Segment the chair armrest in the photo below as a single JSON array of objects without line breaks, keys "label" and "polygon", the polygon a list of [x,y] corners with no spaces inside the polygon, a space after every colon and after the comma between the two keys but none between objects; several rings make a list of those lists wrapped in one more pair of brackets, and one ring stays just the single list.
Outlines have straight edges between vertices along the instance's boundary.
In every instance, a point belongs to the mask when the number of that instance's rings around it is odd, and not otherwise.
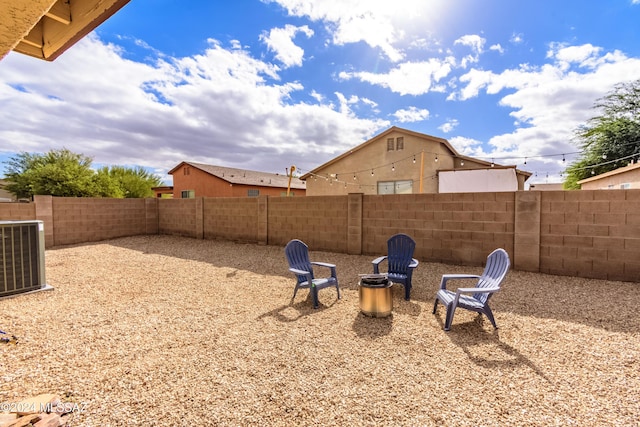
[{"label": "chair armrest", "polygon": [[327,263],[321,262],[311,262],[312,265],[316,265],[329,268],[334,268],[337,266],[334,264]]},{"label": "chair armrest", "polygon": [[495,292],[499,290],[499,288],[458,288],[456,292],[455,296],[452,302],[453,306],[453,307],[457,307],[458,305],[459,300],[462,293],[491,293]]},{"label": "chair armrest", "polygon": [[329,268],[331,273],[331,277],[336,278],[337,280],[336,265],[334,264],[322,262],[311,262],[312,265],[317,265],[317,266]]},{"label": "chair armrest", "polygon": [[380,256],[372,261],[372,264],[377,265],[375,264],[379,264],[386,259],[387,259],[387,256]]},{"label": "chair armrest", "polygon": [[419,261],[417,259],[413,258],[412,257],[412,262],[410,263],[408,267],[411,268],[415,268],[419,265]]},{"label": "chair armrest", "polygon": [[464,279],[479,279],[480,277],[479,275],[465,274],[444,274],[442,277],[441,282],[440,289],[446,289],[446,285],[447,281],[451,280]]},{"label": "chair armrest", "polygon": [[297,275],[307,275],[311,273],[309,271],[301,270],[293,268],[289,268],[289,272],[290,271]]},{"label": "chair armrest", "polygon": [[380,263],[388,258],[388,256],[382,256],[373,260],[372,262],[374,273],[375,274],[379,274],[379,265]]},{"label": "chair armrest", "polygon": [[458,288],[456,293],[491,293],[496,292],[500,290],[500,288]]}]

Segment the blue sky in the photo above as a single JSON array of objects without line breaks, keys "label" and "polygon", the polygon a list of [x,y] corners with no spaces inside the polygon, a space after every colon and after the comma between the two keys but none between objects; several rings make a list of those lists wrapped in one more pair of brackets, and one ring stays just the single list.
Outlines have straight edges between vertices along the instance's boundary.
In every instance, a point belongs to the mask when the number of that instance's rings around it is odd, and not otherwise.
[{"label": "blue sky", "polygon": [[528,183],[560,182],[562,172],[579,150],[572,137],[576,128],[598,113],[592,106],[616,84],[640,79],[640,0],[577,1],[447,0],[329,0],[323,1],[277,0],[197,1],[131,0],[125,7],[53,62],[46,62],[12,52],[0,61],[0,163],[19,152],[44,152],[62,147],[93,157],[95,165],[138,165],[150,169],[170,184],[169,170],[184,160],[277,173],[294,164],[303,174],[394,125],[447,139],[460,153],[526,169],[534,174]]}]

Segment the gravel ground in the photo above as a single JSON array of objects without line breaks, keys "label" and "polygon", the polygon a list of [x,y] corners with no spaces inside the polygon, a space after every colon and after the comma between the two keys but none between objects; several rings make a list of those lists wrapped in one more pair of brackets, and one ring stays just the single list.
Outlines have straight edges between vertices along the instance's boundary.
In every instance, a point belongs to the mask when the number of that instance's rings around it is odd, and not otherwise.
[{"label": "gravel ground", "polygon": [[408,426],[517,425],[636,426],[640,424],[640,325],[638,284],[555,276],[511,271],[492,304],[499,328],[495,332],[487,318],[459,309],[450,332],[443,332],[444,308],[432,315],[433,299],[442,273],[481,272],[481,268],[422,262],[416,271],[411,302],[404,301],[402,286],[393,286],[394,310],[389,318],[368,318],[359,313],[358,274],[371,272],[371,257],[311,251],[312,260],[337,263],[343,299],[337,300],[334,288],[320,291],[320,309],[314,310],[307,290],[301,290],[292,302],[294,279],[288,271],[282,247],[199,240],[169,236],[141,236],[46,250],[47,280],[56,290],[0,300],[0,329],[18,336],[18,344],[0,344],[0,402],[13,402],[42,393],[55,393],[85,409],[68,424],[80,426],[291,426],[295,425]]}]

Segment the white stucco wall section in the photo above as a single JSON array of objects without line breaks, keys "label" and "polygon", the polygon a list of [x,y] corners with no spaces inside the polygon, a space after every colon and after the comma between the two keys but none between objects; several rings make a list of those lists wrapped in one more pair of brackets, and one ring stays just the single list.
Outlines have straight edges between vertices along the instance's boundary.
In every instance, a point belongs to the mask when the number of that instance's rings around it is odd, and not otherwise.
[{"label": "white stucco wall section", "polygon": [[443,171],[439,171],[439,193],[483,192],[510,192],[518,190],[518,183],[515,169],[511,168],[509,169],[491,169],[469,170]]}]

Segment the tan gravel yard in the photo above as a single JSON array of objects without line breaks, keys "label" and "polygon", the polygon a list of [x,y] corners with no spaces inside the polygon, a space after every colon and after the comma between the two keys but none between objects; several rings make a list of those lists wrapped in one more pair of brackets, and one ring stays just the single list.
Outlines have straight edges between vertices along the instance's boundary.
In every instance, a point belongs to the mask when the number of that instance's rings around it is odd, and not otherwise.
[{"label": "tan gravel yard", "polygon": [[12,402],[41,393],[55,393],[86,408],[70,422],[78,426],[291,426],[295,425],[396,426],[519,425],[636,426],[640,424],[640,284],[511,272],[492,303],[499,331],[474,313],[458,310],[450,333],[443,332],[444,308],[432,315],[433,299],[442,273],[479,272],[482,268],[455,266],[422,261],[415,274],[411,302],[403,301],[401,285],[394,286],[394,315],[378,319],[360,315],[357,288],[359,273],[370,273],[372,256],[356,256],[312,251],[312,260],[337,263],[343,298],[337,302],[334,288],[320,291],[320,308],[314,311],[307,291],[302,289],[291,304],[294,280],[287,268],[282,247],[160,236],[142,236],[46,250],[47,280],[56,290],[0,300],[0,329],[18,336],[18,345],[0,344],[0,402]]}]

